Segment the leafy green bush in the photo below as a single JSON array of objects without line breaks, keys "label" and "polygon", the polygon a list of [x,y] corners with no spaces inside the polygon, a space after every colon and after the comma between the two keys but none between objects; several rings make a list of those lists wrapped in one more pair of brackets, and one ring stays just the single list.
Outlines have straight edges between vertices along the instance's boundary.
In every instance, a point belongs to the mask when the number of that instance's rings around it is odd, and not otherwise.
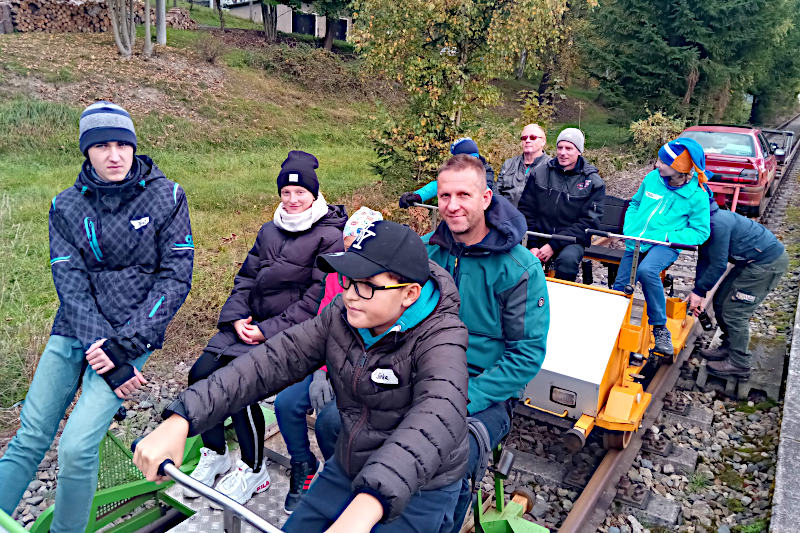
[{"label": "leafy green bush", "polygon": [[645,160],[655,157],[659,148],[668,141],[674,139],[682,132],[686,125],[685,119],[668,115],[659,110],[654,113],[648,113],[647,117],[641,120],[633,122],[630,126],[630,130],[633,135],[633,142],[636,149],[637,155],[640,159]]}]

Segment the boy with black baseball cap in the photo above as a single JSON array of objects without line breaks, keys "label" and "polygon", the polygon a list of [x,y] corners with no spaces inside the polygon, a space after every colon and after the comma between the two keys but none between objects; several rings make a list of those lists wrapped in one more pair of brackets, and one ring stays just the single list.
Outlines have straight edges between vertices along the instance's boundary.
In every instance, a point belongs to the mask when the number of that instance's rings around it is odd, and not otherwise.
[{"label": "boy with black baseball cap", "polygon": [[133,460],[149,480],[158,480],[157,466],[168,457],[178,464],[182,457],[185,439],[224,419],[228,414],[301,380],[326,363],[343,423],[335,453],[283,528],[287,531],[403,532],[408,531],[440,532],[453,528],[453,513],[467,461],[466,421],[467,385],[466,355],[467,331],[458,316],[459,295],[451,276],[428,258],[423,242],[409,227],[383,220],[370,225],[345,252],[323,255],[317,260],[322,271],[337,272],[345,291],[316,317],[276,335],[218,372],[184,391],[165,411],[166,420],[139,444]]}]

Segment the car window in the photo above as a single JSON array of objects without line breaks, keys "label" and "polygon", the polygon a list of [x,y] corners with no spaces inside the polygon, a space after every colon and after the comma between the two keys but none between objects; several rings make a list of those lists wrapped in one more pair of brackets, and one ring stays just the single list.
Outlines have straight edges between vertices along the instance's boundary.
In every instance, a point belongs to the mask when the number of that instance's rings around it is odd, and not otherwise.
[{"label": "car window", "polygon": [[680,136],[691,138],[697,141],[703,148],[706,154],[717,154],[750,157],[755,157],[755,145],[751,136],[747,134],[732,133],[728,132],[696,131],[684,131]]},{"label": "car window", "polygon": [[765,138],[763,134],[759,133],[758,137],[761,145],[762,151],[764,158],[770,157],[768,156],[771,154],[769,144]]}]

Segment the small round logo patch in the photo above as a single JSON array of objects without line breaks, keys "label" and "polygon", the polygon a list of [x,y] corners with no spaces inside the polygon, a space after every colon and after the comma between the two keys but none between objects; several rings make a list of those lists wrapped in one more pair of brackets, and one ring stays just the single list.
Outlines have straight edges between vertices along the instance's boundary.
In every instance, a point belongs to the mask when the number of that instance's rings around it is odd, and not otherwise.
[{"label": "small round logo patch", "polygon": [[538,301],[538,307],[542,307],[544,305],[545,299],[542,297],[540,297]]}]

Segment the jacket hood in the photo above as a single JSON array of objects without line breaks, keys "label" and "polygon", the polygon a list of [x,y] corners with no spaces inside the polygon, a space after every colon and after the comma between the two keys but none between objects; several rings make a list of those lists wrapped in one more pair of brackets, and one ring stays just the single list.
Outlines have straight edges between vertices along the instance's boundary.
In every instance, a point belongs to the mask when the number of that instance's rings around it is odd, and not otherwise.
[{"label": "jacket hood", "polygon": [[456,241],[445,221],[441,222],[432,235],[429,242],[450,249],[457,247],[463,247],[466,254],[477,253],[507,252],[521,242],[527,230],[527,226],[525,218],[506,198],[499,195],[493,195],[489,208],[485,212],[485,218],[489,232],[480,243],[466,246]]},{"label": "jacket hood", "polygon": [[81,194],[93,193],[99,196],[135,194],[146,187],[149,183],[159,179],[166,179],[165,175],[155,164],[150,157],[143,155],[135,155],[129,176],[125,181],[101,185],[91,176],[92,167],[88,157],[85,161],[74,185]]},{"label": "jacket hood", "polygon": [[456,285],[451,275],[447,271],[432,260],[429,260],[429,266],[431,273],[431,278],[438,289],[440,295],[439,299],[438,308],[441,312],[447,312],[458,316],[460,305],[460,296]]},{"label": "jacket hood", "polygon": [[334,205],[328,204],[328,213],[319,220],[317,224],[320,225],[327,225],[337,227],[343,229],[348,219],[348,216],[344,205]]}]

